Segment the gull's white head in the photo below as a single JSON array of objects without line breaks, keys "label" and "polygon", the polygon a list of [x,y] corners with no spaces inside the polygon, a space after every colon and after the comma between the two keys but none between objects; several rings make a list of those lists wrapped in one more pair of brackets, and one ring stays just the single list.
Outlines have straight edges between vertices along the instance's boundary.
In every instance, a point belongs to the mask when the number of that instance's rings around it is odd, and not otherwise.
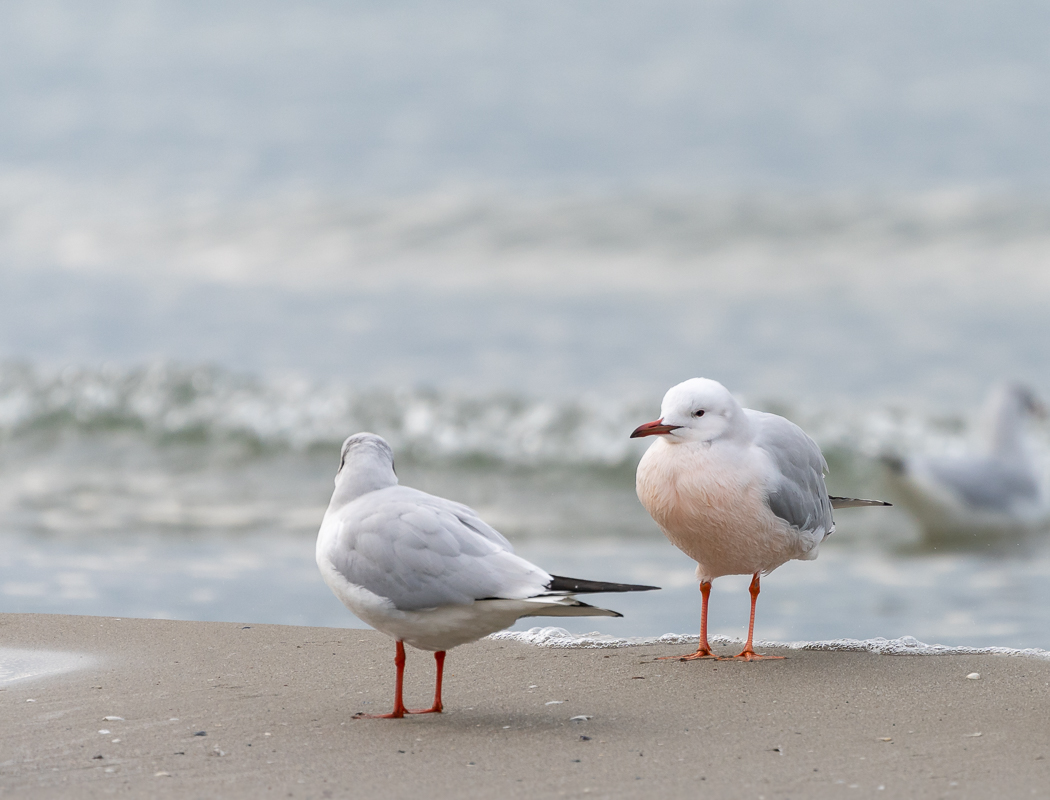
[{"label": "gull's white head", "polygon": [[345,501],[374,490],[396,485],[398,481],[394,469],[393,451],[385,439],[375,434],[363,432],[348,437],[342,445],[340,464],[335,478],[336,492],[333,498],[338,497]]},{"label": "gull's white head", "polygon": [[631,438],[659,435],[671,442],[711,442],[718,439],[730,438],[747,428],[747,420],[740,405],[728,390],[719,382],[703,378],[693,378],[677,385],[668,390],[662,402],[660,419],[640,426],[631,434]]},{"label": "gull's white head", "polygon": [[986,413],[990,416],[1005,414],[1018,418],[1028,415],[1039,418],[1046,418],[1048,414],[1047,408],[1039,399],[1031,388],[1021,383],[1012,382],[999,385],[993,389],[986,404]]},{"label": "gull's white head", "polygon": [[1043,419],[1047,418],[1047,408],[1028,386],[1017,383],[1006,383],[993,388],[981,416],[981,423],[986,441],[991,452],[1004,457],[1021,457],[1027,450],[1025,439],[1025,418],[1034,417]]}]

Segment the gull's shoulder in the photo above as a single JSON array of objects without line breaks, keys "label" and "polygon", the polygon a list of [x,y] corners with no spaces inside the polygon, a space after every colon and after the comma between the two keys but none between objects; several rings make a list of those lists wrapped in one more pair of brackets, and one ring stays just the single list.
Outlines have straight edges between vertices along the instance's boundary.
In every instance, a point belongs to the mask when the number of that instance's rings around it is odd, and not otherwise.
[{"label": "gull's shoulder", "polygon": [[471,508],[464,504],[409,487],[397,485],[373,491],[359,497],[337,510],[336,515],[342,525],[358,528],[365,528],[391,536],[439,532],[451,535],[462,542],[479,539],[509,551],[514,551],[508,540],[488,524]]},{"label": "gull's shoulder", "polygon": [[749,409],[743,409],[752,427],[753,436],[752,444],[770,456],[778,468],[788,468],[792,465],[806,467],[822,474],[827,472],[827,465],[819,446],[801,427],[781,415]]}]

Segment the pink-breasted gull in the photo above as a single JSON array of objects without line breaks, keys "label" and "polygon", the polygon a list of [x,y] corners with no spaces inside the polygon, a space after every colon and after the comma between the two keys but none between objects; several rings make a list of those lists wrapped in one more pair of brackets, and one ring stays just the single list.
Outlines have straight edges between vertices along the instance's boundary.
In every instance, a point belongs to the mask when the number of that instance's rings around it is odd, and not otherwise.
[{"label": "pink-breasted gull", "polygon": [[670,541],[696,562],[702,597],[701,631],[698,651],[682,659],[716,658],[707,641],[708,603],[712,580],[724,575],[751,574],[751,613],[746,645],[736,659],[776,658],[753,652],[753,634],[756,602],[760,591],[760,577],[791,559],[815,560],[821,542],[835,530],[831,508],[889,504],[883,502],[829,497],[823,477],[828,467],[817,444],[795,424],[777,415],[743,408],[723,385],[711,379],[693,378],[671,388],[663,399],[660,419],[637,427],[630,438],[657,436],[638,464],[636,482],[638,497]]},{"label": "pink-breasted gull", "polygon": [[[515,554],[509,541],[465,505],[398,484],[391,446],[381,436],[360,432],[344,440],[334,491],[317,536],[316,560],[324,580],[338,598],[361,620],[396,640],[396,676],[394,710],[389,714],[356,716],[399,719],[407,713],[435,713],[442,711],[441,691],[445,651],[513,625],[518,618],[530,616],[622,616],[614,611],[595,607],[575,599],[574,594],[652,590],[658,587],[589,581],[553,576]],[[405,662],[404,643],[436,654],[436,687],[432,708],[409,712],[403,702],[402,691]]]}]

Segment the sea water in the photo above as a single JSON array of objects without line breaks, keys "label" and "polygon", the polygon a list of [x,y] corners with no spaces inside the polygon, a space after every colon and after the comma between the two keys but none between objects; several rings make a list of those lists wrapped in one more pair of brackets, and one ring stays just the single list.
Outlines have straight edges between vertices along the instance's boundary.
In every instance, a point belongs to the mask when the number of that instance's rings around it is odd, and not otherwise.
[{"label": "sea water", "polygon": [[[402,483],[468,503],[513,541],[519,553],[555,574],[658,585],[658,592],[597,597],[595,601],[624,613],[624,619],[558,620],[566,629],[631,637],[693,632],[698,626],[700,600],[692,562],[666,541],[634,496],[634,466],[647,443],[627,438],[635,424],[657,416],[659,395],[629,401],[618,395],[556,399],[504,392],[470,395],[433,389],[360,390],[333,382],[269,380],[213,367],[172,366],[52,371],[14,363],[0,372],[0,526],[5,542],[0,558],[0,606],[5,611],[351,626],[359,624],[325,588],[313,562],[314,536],[326,506],[344,433],[377,430],[392,442]],[[937,643],[1046,648],[1050,643],[1050,552],[1046,537],[975,542],[953,548],[925,545],[915,525],[900,508],[837,511],[837,532],[823,545],[817,562],[789,562],[764,580],[757,621],[763,639],[800,640],[913,636]],[[817,437],[829,459],[832,493],[884,497],[878,454],[912,449],[949,451],[969,443],[970,416],[935,413],[856,400],[819,408],[776,405]],[[748,611],[747,576],[719,578],[712,596],[711,631],[738,636],[744,634]],[[1045,429],[1035,429],[1032,441],[1045,463],[1049,450]]]},{"label": "sea water", "polygon": [[[471,504],[527,557],[554,574],[659,585],[661,592],[598,598],[625,618],[566,622],[570,630],[641,636],[697,630],[700,601],[689,560],[666,542],[634,496],[633,470],[647,443],[627,438],[636,425],[656,418],[665,388],[697,374],[721,380],[749,406],[787,415],[816,439],[828,457],[832,494],[883,498],[882,455],[960,452],[978,445],[983,395],[997,380],[1018,378],[1049,398],[1050,207],[1025,196],[967,192],[858,198],[762,196],[487,197],[415,196],[375,204],[271,195],[248,209],[234,202],[193,210],[177,199],[139,198],[129,228],[99,226],[90,217],[119,218],[125,197],[72,205],[59,220],[33,205],[8,219],[14,228],[0,280],[0,556],[0,609],[325,625],[358,625],[326,590],[313,565],[313,545],[345,435],[369,429],[390,439],[402,483]],[[914,522],[897,507],[844,510],[816,562],[786,564],[762,582],[758,635],[786,640],[912,636],[944,644],[1050,647],[1050,549],[1046,535],[949,549],[924,545]],[[712,601],[711,630],[741,636],[748,618],[747,578],[717,580]],[[1045,422],[1029,426],[1032,450],[1045,475],[1050,464],[1050,433]]]},{"label": "sea water", "polygon": [[[1047,199],[1047,50],[1029,6],[1010,2],[951,8],[896,0],[869,7],[814,3],[486,4],[268,4],[16,2],[1,8],[0,164],[0,610],[355,626],[313,566],[313,545],[345,435],[369,429],[391,440],[402,482],[471,504],[531,559],[555,574],[658,584],[662,591],[596,598],[626,616],[572,621],[573,630],[639,637],[698,630],[699,596],[689,560],[667,543],[634,497],[633,470],[647,442],[627,439],[636,425],[656,418],[666,388],[697,374],[720,380],[750,406],[788,415],[818,440],[828,457],[833,494],[884,497],[879,455],[961,451],[975,444],[983,395],[996,380],[1020,379],[1050,399],[1050,203]],[[929,547],[902,509],[844,510],[816,562],[786,564],[763,581],[758,638],[816,639],[912,636],[953,645],[1050,646],[1047,537]],[[713,631],[740,637],[748,617],[747,577],[718,579],[710,611]],[[1050,433],[1043,422],[1030,429],[1036,459],[1047,468]]]}]

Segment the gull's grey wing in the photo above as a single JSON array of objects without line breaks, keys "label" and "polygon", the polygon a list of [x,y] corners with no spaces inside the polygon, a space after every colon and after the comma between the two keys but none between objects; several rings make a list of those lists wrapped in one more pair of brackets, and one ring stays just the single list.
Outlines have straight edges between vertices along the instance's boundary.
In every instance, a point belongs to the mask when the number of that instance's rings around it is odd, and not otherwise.
[{"label": "gull's grey wing", "polygon": [[774,469],[768,485],[767,503],[774,514],[798,530],[814,536],[817,542],[833,532],[834,528],[831,505],[823,478],[827,466],[819,447],[801,428],[782,417],[748,409],[747,413],[755,432],[754,444],[768,455]]},{"label": "gull's grey wing", "polygon": [[1012,465],[999,459],[986,457],[971,459],[923,459],[915,465],[920,469],[924,469],[934,480],[947,488],[970,508],[994,511],[1009,511],[1015,504],[1037,502],[1041,494],[1037,480],[1025,466]]},{"label": "gull's grey wing", "polygon": [[365,494],[339,511],[327,524],[339,525],[337,544],[327,554],[333,565],[347,580],[391,601],[401,610],[415,610],[446,605],[463,605],[487,598],[523,599],[543,594],[552,577],[515,554],[507,541],[466,506],[405,487],[396,486]]},{"label": "gull's grey wing", "polygon": [[[460,503],[420,492],[417,492],[439,502],[440,507],[449,509],[461,522],[480,536],[507,551],[513,553],[513,546],[504,536],[482,520],[472,508]],[[418,490],[407,490],[414,492]]]}]

